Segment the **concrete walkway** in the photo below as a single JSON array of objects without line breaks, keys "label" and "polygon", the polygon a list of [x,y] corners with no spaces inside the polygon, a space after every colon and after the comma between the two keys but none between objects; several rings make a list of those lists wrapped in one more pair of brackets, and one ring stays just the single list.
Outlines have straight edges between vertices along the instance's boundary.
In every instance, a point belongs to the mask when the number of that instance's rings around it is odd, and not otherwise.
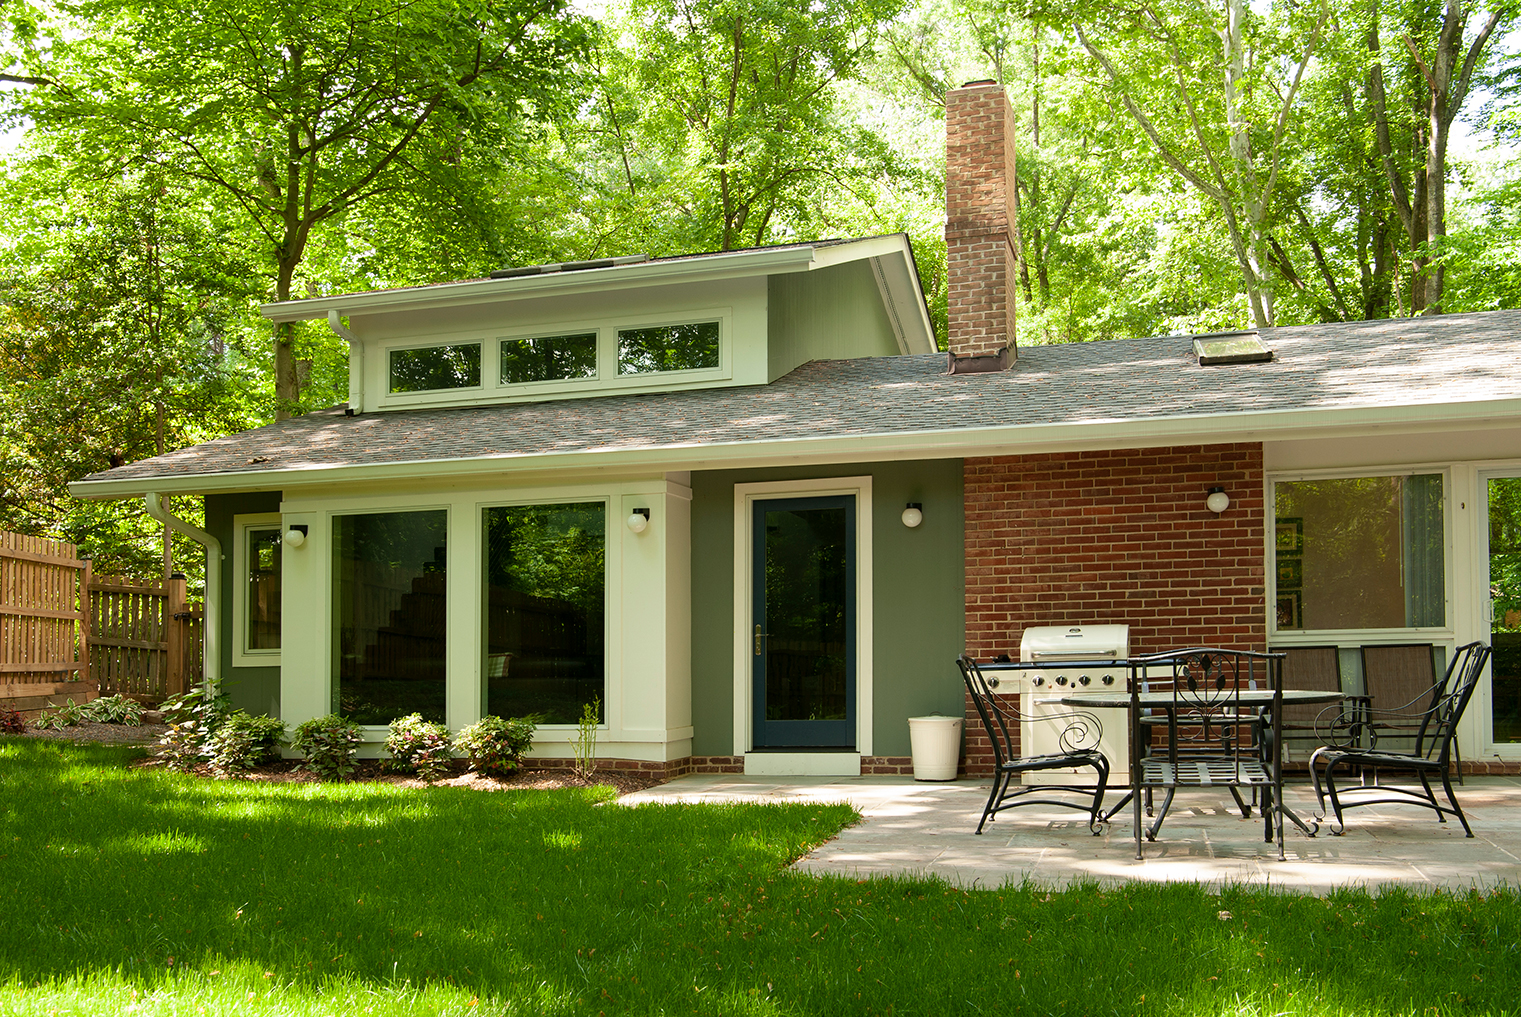
[{"label": "concrete walkway", "polygon": [[[1455,821],[1440,825],[1429,810],[1376,806],[1349,811],[1347,834],[1333,837],[1325,827],[1312,839],[1286,823],[1286,861],[1279,863],[1275,845],[1263,843],[1260,818],[1242,819],[1226,791],[1180,791],[1156,842],[1145,845],[1145,860],[1135,861],[1129,810],[1100,836],[1089,835],[1081,812],[1032,806],[1005,812],[979,836],[973,834],[991,785],[989,780],[922,784],[905,777],[782,778],[707,775],[685,777],[623,798],[624,803],[730,801],[851,803],[865,819],[796,863],[797,871],[858,877],[895,874],[936,877],[967,887],[991,888],[1027,879],[1043,885],[1064,886],[1072,882],[1187,881],[1208,885],[1253,884],[1319,894],[1343,887],[1468,890],[1505,884],[1521,888],[1521,779],[1474,776],[1456,792],[1476,836],[1469,840]],[[1286,787],[1285,799],[1303,818],[1315,815],[1313,790],[1306,784]]]}]

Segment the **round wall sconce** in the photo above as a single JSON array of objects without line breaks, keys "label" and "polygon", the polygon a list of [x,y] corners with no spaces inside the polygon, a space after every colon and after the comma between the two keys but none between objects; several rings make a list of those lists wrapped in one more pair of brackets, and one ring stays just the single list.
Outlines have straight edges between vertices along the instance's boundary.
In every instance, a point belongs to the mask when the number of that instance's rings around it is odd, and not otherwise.
[{"label": "round wall sconce", "polygon": [[901,516],[901,519],[904,526],[910,528],[916,528],[923,522],[922,503],[908,503]]},{"label": "round wall sconce", "polygon": [[1207,508],[1218,515],[1224,512],[1230,506],[1230,499],[1223,487],[1217,486],[1209,489],[1206,504]]},{"label": "round wall sconce", "polygon": [[288,527],[283,536],[283,543],[292,548],[299,548],[303,546],[307,539],[309,528],[307,524],[298,524]]},{"label": "round wall sconce", "polygon": [[650,508],[635,508],[627,519],[626,524],[631,532],[637,534],[644,532],[649,525],[651,512]]}]

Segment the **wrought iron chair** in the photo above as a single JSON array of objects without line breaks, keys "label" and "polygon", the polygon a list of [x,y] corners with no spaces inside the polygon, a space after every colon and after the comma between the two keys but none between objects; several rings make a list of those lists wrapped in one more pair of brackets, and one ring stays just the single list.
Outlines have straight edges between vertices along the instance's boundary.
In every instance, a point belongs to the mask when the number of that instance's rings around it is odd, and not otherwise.
[{"label": "wrought iron chair", "polygon": [[[1283,655],[1214,648],[1190,648],[1134,659],[1132,686],[1137,727],[1131,736],[1143,739],[1132,753],[1139,758],[1140,784],[1149,804],[1153,790],[1165,790],[1165,797],[1145,835],[1148,840],[1155,840],[1179,788],[1227,787],[1245,819],[1252,809],[1241,797],[1240,787],[1249,787],[1255,799],[1259,792],[1265,822],[1272,822],[1273,774],[1268,763],[1270,743],[1263,726],[1281,704],[1277,699],[1265,708],[1242,704],[1240,692],[1259,689],[1281,694]],[[1143,716],[1138,697],[1142,691],[1167,697],[1164,705]],[[1150,731],[1165,725],[1166,743],[1155,745]]]},{"label": "wrought iron chair", "polygon": [[[1334,835],[1345,832],[1344,809],[1379,804],[1410,804],[1436,811],[1440,823],[1450,814],[1458,818],[1468,837],[1474,836],[1452,789],[1450,774],[1453,765],[1456,730],[1489,657],[1490,647],[1478,641],[1457,648],[1443,677],[1427,690],[1427,707],[1414,717],[1418,721],[1411,747],[1378,748],[1377,737],[1380,714],[1390,713],[1397,719],[1411,716],[1404,711],[1367,710],[1373,746],[1366,748],[1323,747],[1311,755],[1310,767],[1323,819],[1327,794],[1335,817]],[[1337,769],[1375,771],[1375,781],[1338,790],[1334,776]],[[1382,783],[1383,776],[1390,772],[1412,774],[1420,781],[1421,790]],[[1435,796],[1429,779],[1438,776],[1450,807],[1442,805]],[[1343,801],[1343,795],[1355,795],[1351,801]]]},{"label": "wrought iron chair", "polygon": [[[1379,712],[1379,720],[1364,720],[1364,733],[1375,744],[1380,737],[1405,739],[1406,748],[1421,726],[1423,717],[1431,702],[1433,689],[1438,680],[1431,642],[1393,645],[1366,645],[1361,648],[1365,698],[1363,710],[1376,707]],[[1456,760],[1461,761],[1459,746],[1454,742],[1453,750]],[[1461,767],[1458,780],[1462,784]]]},{"label": "wrought iron chair", "polygon": [[[956,662],[991,744],[995,761],[993,786],[975,833],[981,834],[985,824],[1003,810],[1028,805],[1046,805],[1088,811],[1090,832],[1099,835],[1103,800],[1111,765],[1105,756],[1097,749],[1103,729],[1096,716],[1083,710],[1066,715],[1045,715],[1045,719],[1070,721],[1060,736],[1062,753],[1020,757],[1015,751],[1010,729],[1018,730],[1018,717],[1011,717],[995,695],[974,658],[964,653]],[[1094,785],[1014,784],[1013,779],[1024,774],[1075,768],[1094,769],[1097,781]],[[1057,793],[1082,796],[1083,801],[1046,797]]]}]

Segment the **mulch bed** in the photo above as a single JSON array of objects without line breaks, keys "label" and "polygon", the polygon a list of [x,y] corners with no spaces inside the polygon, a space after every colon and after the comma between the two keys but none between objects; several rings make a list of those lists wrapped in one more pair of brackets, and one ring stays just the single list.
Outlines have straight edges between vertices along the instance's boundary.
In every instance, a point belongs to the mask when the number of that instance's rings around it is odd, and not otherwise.
[{"label": "mulch bed", "polygon": [[[450,776],[430,784],[412,775],[388,772],[382,760],[361,760],[351,781],[365,783],[379,783],[412,788],[435,786],[459,787],[487,791],[516,790],[548,790],[599,785],[610,786],[621,796],[664,783],[663,779],[635,771],[598,770],[586,781],[568,770],[554,769],[523,770],[503,779],[467,772],[463,761],[457,761]],[[28,728],[23,737],[82,742],[154,745],[168,728],[162,724],[145,724],[137,727],[115,724],[83,723],[59,729]],[[300,760],[280,760],[254,770],[243,779],[271,783],[322,783],[321,778],[306,770]],[[151,756],[136,765],[147,767],[164,765]],[[207,779],[219,779],[204,766],[196,772]]]}]

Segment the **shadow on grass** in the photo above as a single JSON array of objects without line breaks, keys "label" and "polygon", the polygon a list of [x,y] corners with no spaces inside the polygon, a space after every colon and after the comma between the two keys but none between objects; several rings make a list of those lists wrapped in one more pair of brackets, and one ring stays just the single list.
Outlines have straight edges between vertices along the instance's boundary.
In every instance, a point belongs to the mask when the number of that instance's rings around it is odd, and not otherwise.
[{"label": "shadow on grass", "polygon": [[176,1007],[193,998],[218,1011],[272,998],[332,1007],[342,998],[385,1004],[378,1012],[459,1012],[948,1013],[987,1009],[1035,1013],[1237,1012],[1310,1013],[1506,1012],[1521,995],[1517,899],[1511,892],[1466,897],[1347,893],[1320,900],[1244,889],[1216,896],[1188,886],[1049,892],[1028,887],[968,892],[930,881],[818,879],[787,874],[783,866],[854,818],[844,805],[612,806],[597,790],[480,792],[448,787],[421,791],[374,785],[271,785],[209,781],[127,768],[124,750],[0,740],[0,977],[38,1006],[157,993]]}]

